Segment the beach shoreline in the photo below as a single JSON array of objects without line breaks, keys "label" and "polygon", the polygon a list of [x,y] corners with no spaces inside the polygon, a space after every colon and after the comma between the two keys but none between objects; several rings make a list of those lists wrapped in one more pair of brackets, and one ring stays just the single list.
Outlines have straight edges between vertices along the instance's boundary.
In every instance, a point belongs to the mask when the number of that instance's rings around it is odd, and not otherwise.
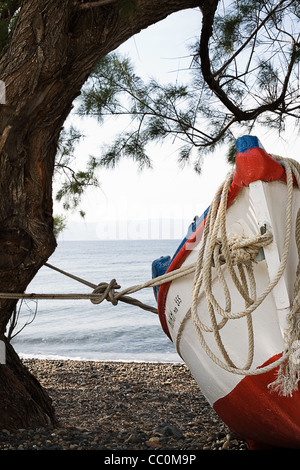
[{"label": "beach shoreline", "polygon": [[247,450],[247,444],[227,428],[207,402],[185,364],[181,363],[61,360],[45,359],[27,359],[22,359],[24,363],[47,391],[53,401],[59,425],[29,430],[0,430],[0,450],[162,450]]}]

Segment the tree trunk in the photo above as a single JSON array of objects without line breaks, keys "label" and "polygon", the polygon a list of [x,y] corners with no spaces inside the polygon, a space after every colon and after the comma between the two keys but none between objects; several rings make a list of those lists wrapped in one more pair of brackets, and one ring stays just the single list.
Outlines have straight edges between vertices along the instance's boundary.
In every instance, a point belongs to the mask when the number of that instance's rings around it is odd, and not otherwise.
[{"label": "tree trunk", "polygon": [[[136,9],[126,17],[120,12],[119,3],[113,0],[103,6],[95,6],[102,2],[90,2],[87,8],[86,2],[71,0],[24,0],[13,37],[0,56],[0,79],[4,81],[6,88],[6,104],[0,106],[0,292],[24,292],[28,284],[53,252],[56,246],[53,230],[52,207],[52,180],[58,139],[64,122],[71,110],[72,104],[90,73],[100,59],[134,34],[178,10],[199,6],[197,0],[138,0]],[[6,364],[0,366],[0,428],[25,427],[55,423],[55,414],[50,399],[34,377],[30,374],[5,338],[6,327],[17,301],[0,300],[0,341],[6,342]]]},{"label": "tree trunk", "polygon": [[6,364],[1,364],[0,385],[0,409],[1,413],[0,420],[0,428],[9,430],[27,427],[33,428],[37,426],[53,424],[57,424],[55,417],[55,411],[52,405],[51,399],[36,379],[23,364],[10,344],[5,339],[6,349]]}]

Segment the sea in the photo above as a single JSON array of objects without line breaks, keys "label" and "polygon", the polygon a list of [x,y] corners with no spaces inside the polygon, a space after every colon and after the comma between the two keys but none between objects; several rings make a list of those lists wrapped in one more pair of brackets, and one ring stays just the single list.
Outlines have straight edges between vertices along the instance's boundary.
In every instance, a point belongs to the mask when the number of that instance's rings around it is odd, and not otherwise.
[{"label": "sea", "polygon": [[[14,330],[12,344],[20,357],[25,358],[86,360],[95,361],[152,362],[182,362],[173,344],[163,331],[157,314],[120,302],[115,306],[105,300],[100,304],[94,304],[89,300],[39,300],[20,300],[17,306],[18,322]],[[165,255],[173,255],[181,241],[160,239],[162,240],[103,240],[81,241],[60,241],[56,250],[47,263],[94,284],[116,279],[122,290],[128,287],[143,283],[151,279],[151,266],[153,260]],[[26,293],[68,294],[73,293],[91,293],[93,289],[48,267],[43,266],[27,288]],[[147,288],[130,295],[146,304],[156,307],[156,301],[152,288]]]}]

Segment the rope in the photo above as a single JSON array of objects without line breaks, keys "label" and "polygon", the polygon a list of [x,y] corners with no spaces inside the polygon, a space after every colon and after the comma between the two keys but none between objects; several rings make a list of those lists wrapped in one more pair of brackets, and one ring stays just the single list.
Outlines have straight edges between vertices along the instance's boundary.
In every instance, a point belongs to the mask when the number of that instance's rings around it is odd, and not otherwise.
[{"label": "rope", "polygon": [[[252,323],[252,313],[259,307],[281,278],[286,266],[291,238],[293,191],[293,174],[295,178],[300,188],[300,164],[292,159],[283,159],[279,157],[275,157],[285,168],[287,180],[287,205],[285,225],[285,236],[281,260],[277,273],[261,294],[257,297],[253,266],[254,260],[259,246],[265,246],[273,241],[269,231],[250,240],[245,238],[229,240],[226,231],[226,215],[228,191],[232,181],[232,172],[218,190],[210,207],[202,238],[203,242],[199,251],[193,283],[191,307],[180,325],[176,342],[177,349],[180,354],[180,343],[184,327],[187,319],[191,318],[201,345],[207,355],[221,368],[231,373],[245,375],[256,375],[265,373],[281,365],[281,375],[277,382],[277,389],[281,388],[282,374],[287,374],[284,364],[287,359],[291,360],[292,346],[300,337],[300,266],[298,270],[298,275],[295,287],[293,306],[289,318],[290,328],[286,335],[287,346],[281,358],[269,365],[258,369],[251,369],[254,355],[254,335]],[[246,316],[248,335],[248,357],[246,363],[243,367],[238,367],[229,356],[221,338],[220,331],[229,320],[239,319]],[[220,266],[226,262],[226,267],[234,284],[244,300],[245,307],[241,312],[232,313],[230,293]],[[225,308],[221,307],[215,298],[212,291],[212,271],[214,267],[217,278],[224,291],[225,301]],[[200,320],[198,312],[198,304],[205,295],[211,324],[207,326]],[[203,331],[213,334],[222,359],[216,356],[205,341]],[[300,215],[297,219],[296,231],[300,247]],[[293,367],[293,375],[299,377],[300,368]],[[295,389],[297,384],[295,378],[289,390]],[[291,383],[291,379],[285,375],[285,382]],[[217,314],[221,316],[221,322],[217,322]],[[233,266],[237,268],[240,279],[239,279]],[[299,327],[295,330],[295,321]],[[221,233],[220,239],[216,236]],[[250,294],[248,287],[248,282],[250,287]]]},{"label": "rope", "polygon": [[[116,292],[115,290],[120,288],[115,279],[111,280],[109,284],[104,282],[97,285],[92,283],[58,268],[48,263],[45,263],[46,266],[84,284],[94,289],[93,294],[78,294],[73,298],[88,298],[95,304],[99,304],[105,300],[110,301],[113,305],[117,305],[119,301],[134,305],[154,313],[158,313],[157,309],[141,302],[127,295],[136,292],[145,288],[152,288],[159,285],[170,282],[186,275],[193,273],[195,269],[195,263],[188,266],[173,271],[157,277],[146,282],[145,283],[129,287],[120,292]],[[63,294],[62,296],[56,298],[63,298]]]},{"label": "rope", "polygon": [[[300,378],[299,356],[300,336],[300,263],[299,261],[296,273],[296,277],[294,287],[294,296],[290,312],[287,319],[288,327],[285,333],[285,356],[287,357],[287,361],[281,365],[278,371],[276,380],[271,384],[272,388],[284,396],[292,396],[293,391],[298,389],[298,385]],[[298,254],[298,258],[300,255],[300,208],[297,213],[295,235]]]},{"label": "rope", "polygon": [[136,292],[145,288],[152,288],[156,286],[171,282],[194,272],[195,268],[195,263],[183,268],[180,268],[169,273],[159,276],[144,283],[127,288],[120,292],[116,292],[115,290],[120,288],[115,279],[113,279],[108,283],[103,282],[97,285],[54,266],[48,263],[45,263],[46,266],[77,281],[94,289],[92,293],[81,293],[57,294],[47,293],[43,294],[31,293],[0,293],[0,299],[6,299],[15,300],[24,299],[59,300],[89,300],[95,304],[99,304],[105,300],[111,302],[114,306],[120,301],[139,307],[143,309],[158,314],[158,309],[145,304],[127,295]]},{"label": "rope", "polygon": [[[300,379],[300,359],[295,362],[295,344],[300,341],[300,259],[294,289],[294,298],[288,320],[289,327],[285,335],[285,349],[281,358],[266,367],[251,369],[254,356],[254,334],[252,322],[252,314],[262,303],[279,281],[286,267],[292,233],[293,185],[293,175],[300,189],[300,164],[294,160],[273,156],[285,169],[287,181],[287,205],[285,225],[285,235],[281,259],[277,273],[261,294],[257,296],[253,265],[260,250],[272,242],[272,235],[268,230],[253,237],[233,237],[229,239],[226,232],[226,218],[228,191],[232,182],[233,171],[217,191],[211,205],[207,216],[197,261],[189,265],[170,272],[144,283],[116,292],[120,287],[114,278],[108,283],[95,284],[62,270],[48,263],[44,265],[92,288],[94,292],[87,294],[46,294],[24,293],[0,293],[0,299],[88,299],[96,305],[106,300],[116,306],[120,300],[157,314],[157,309],[127,295],[145,288],[150,288],[174,281],[188,275],[194,274],[191,306],[180,324],[176,340],[176,348],[180,355],[180,343],[186,321],[191,318],[201,345],[207,355],[221,368],[231,373],[243,375],[252,375],[263,374],[280,366],[277,380],[270,385],[285,394],[290,394],[295,390]],[[238,367],[230,357],[221,339],[220,331],[229,320],[240,319],[246,317],[248,336],[248,357],[244,367]],[[236,313],[232,312],[230,293],[221,266],[225,265],[234,284],[245,302],[245,309]],[[225,299],[225,308],[221,307],[212,293],[212,268],[216,272],[218,281],[223,288]],[[205,295],[211,326],[205,325],[198,316],[198,303]],[[204,338],[203,332],[212,332],[222,358],[217,357],[208,346]],[[296,239],[300,258],[300,213],[298,212],[296,227]],[[222,318],[218,321],[217,314]]]}]

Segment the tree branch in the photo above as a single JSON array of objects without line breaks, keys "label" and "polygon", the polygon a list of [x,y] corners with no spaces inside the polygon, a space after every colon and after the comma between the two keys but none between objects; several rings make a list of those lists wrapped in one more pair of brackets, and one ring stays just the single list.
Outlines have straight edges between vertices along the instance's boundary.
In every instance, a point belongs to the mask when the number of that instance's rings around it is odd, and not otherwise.
[{"label": "tree branch", "polygon": [[[295,47],[293,47],[291,58],[286,75],[281,93],[279,97],[273,101],[262,105],[252,110],[245,111],[238,107],[228,96],[220,85],[218,80],[216,80],[211,68],[211,63],[209,55],[209,41],[213,32],[213,24],[218,4],[218,0],[214,0],[207,8],[203,8],[203,24],[200,41],[199,53],[203,78],[209,87],[233,115],[238,122],[252,120],[257,118],[261,114],[268,111],[273,111],[277,109],[279,105],[283,103],[289,80],[291,73],[292,67],[295,61]],[[286,0],[281,0],[268,15],[267,18],[277,10]],[[241,49],[249,42],[249,38],[231,59],[241,52]],[[261,24],[265,24],[266,19],[261,22]],[[255,32],[255,35],[261,26],[260,25]],[[289,5],[294,2],[290,1]]]}]

